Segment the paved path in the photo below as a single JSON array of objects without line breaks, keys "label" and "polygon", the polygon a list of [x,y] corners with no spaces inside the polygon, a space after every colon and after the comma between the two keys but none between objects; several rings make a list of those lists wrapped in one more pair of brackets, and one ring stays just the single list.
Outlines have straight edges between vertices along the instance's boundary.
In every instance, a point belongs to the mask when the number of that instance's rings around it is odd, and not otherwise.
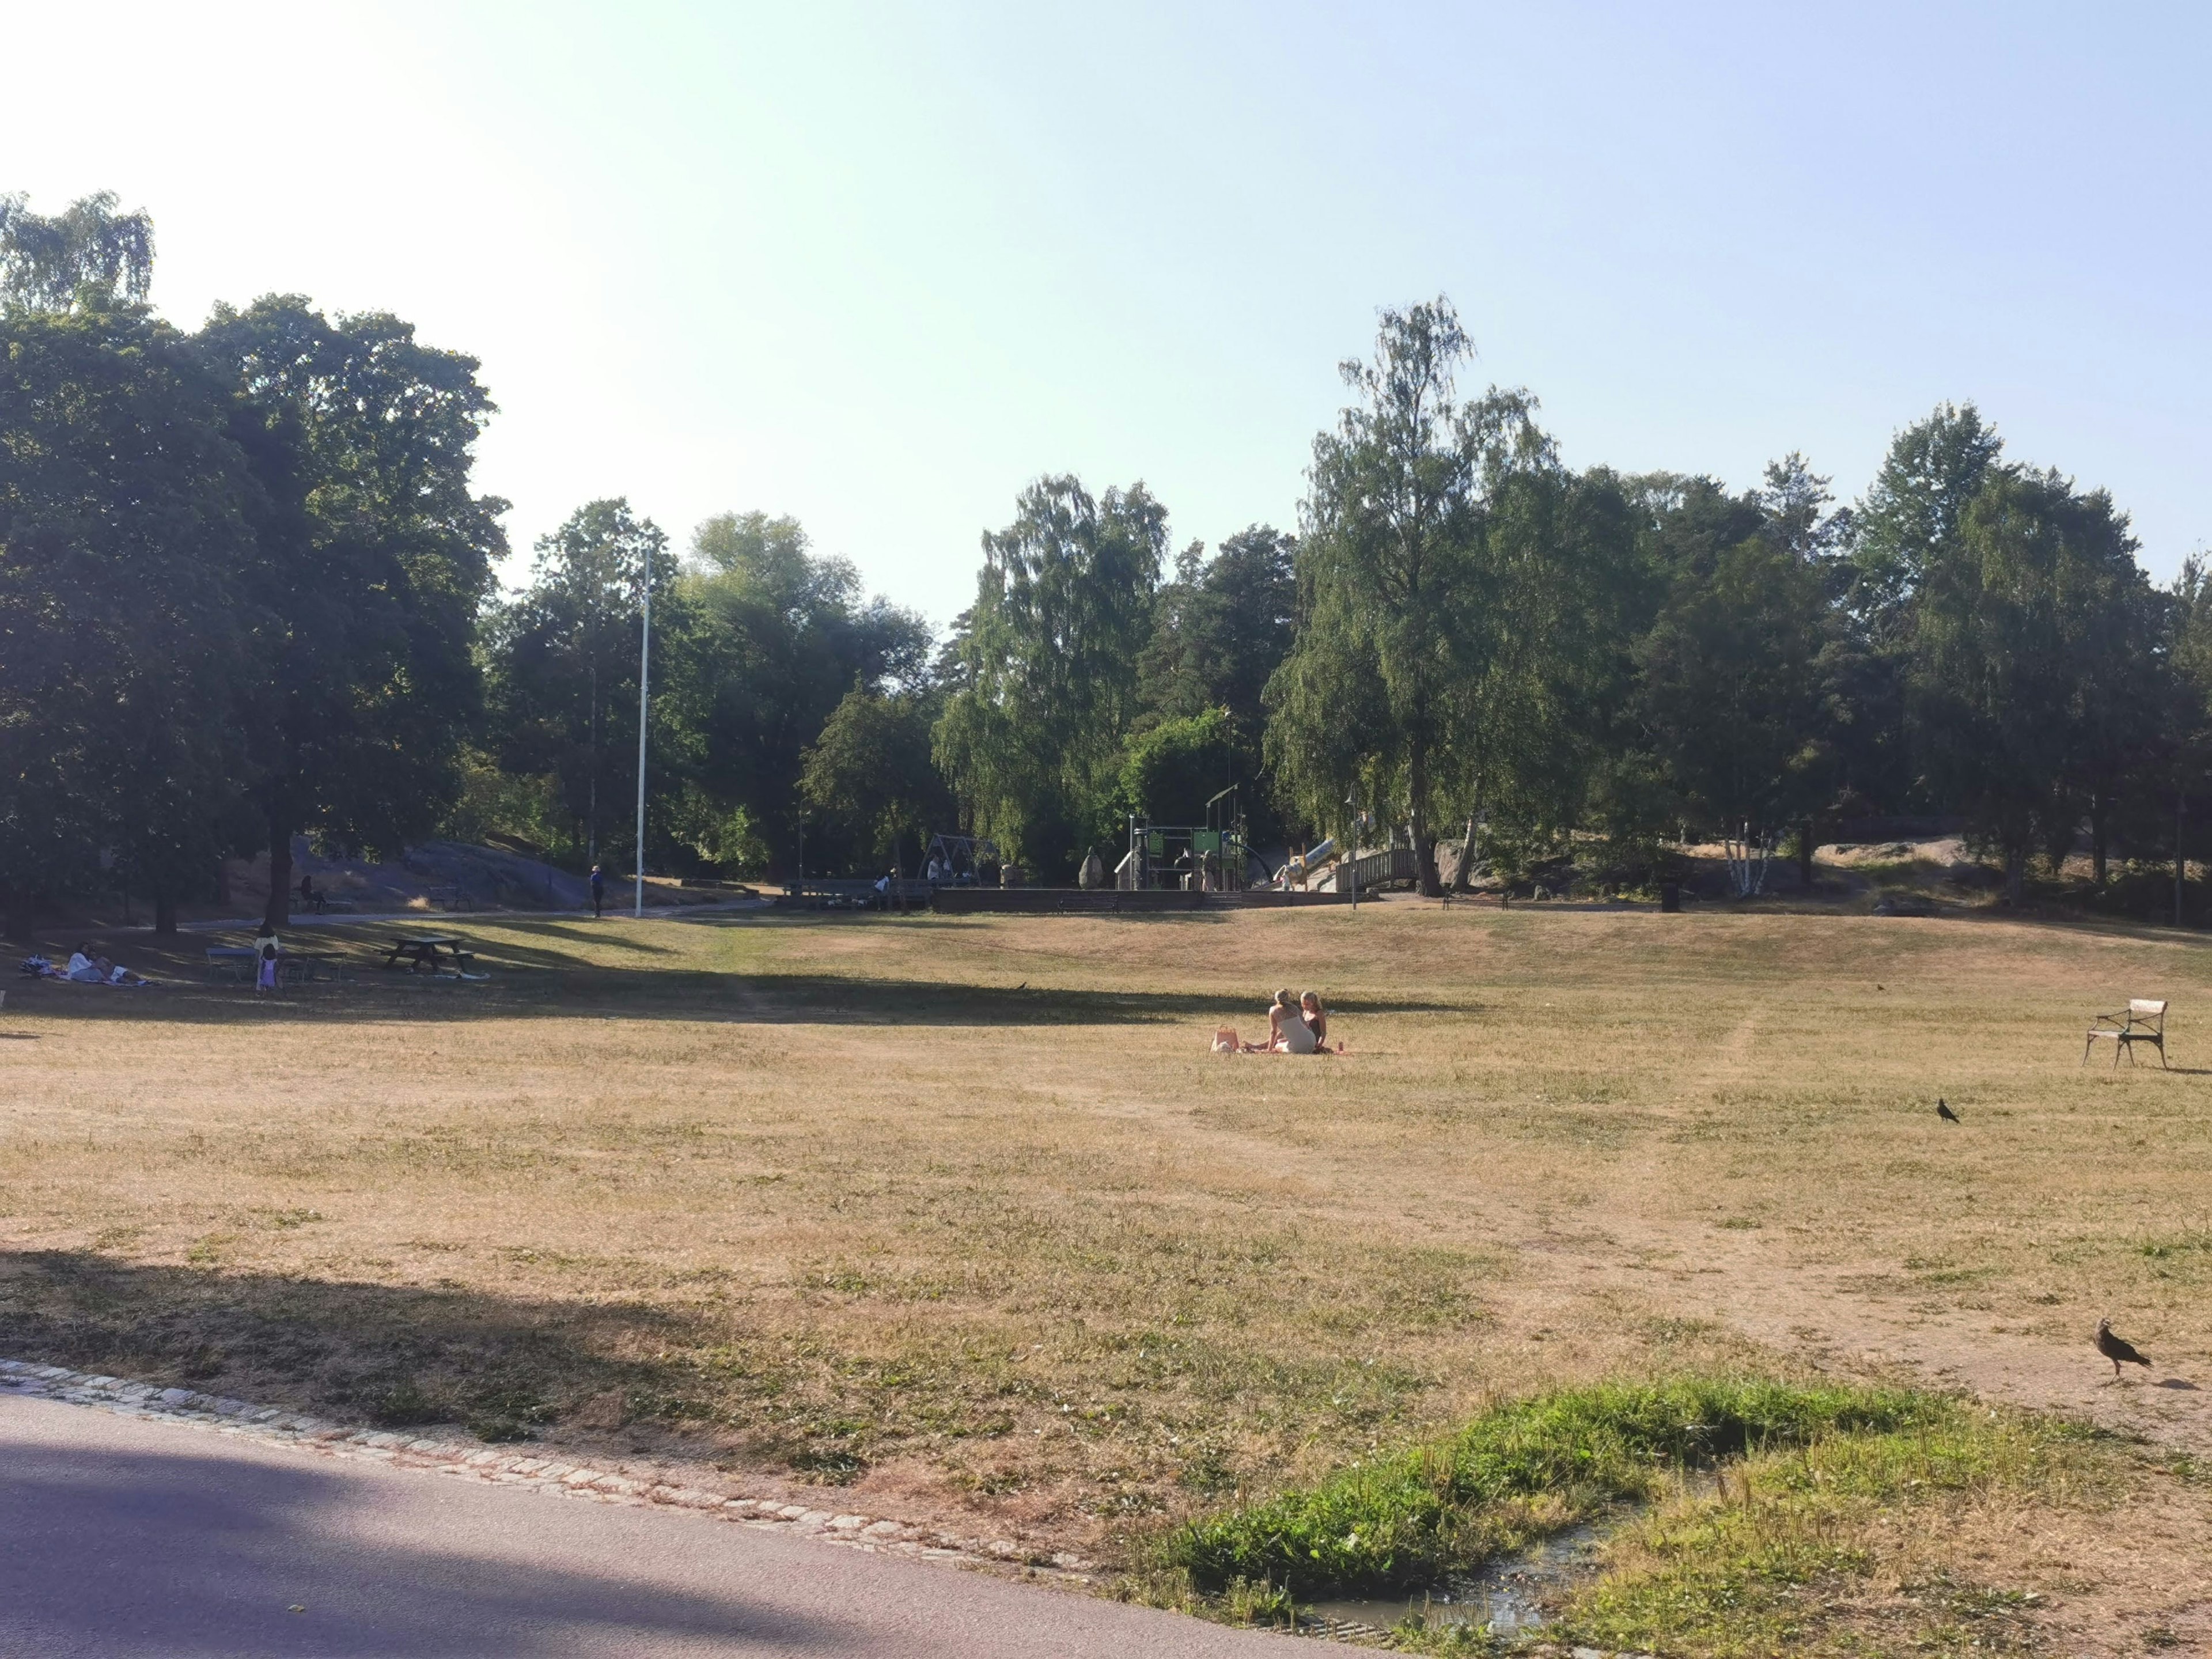
[{"label": "paved path", "polygon": [[790,1656],[1057,1659],[1313,1659],[1333,1649],[1308,1640],[1261,1635],[941,1566],[902,1560],[678,1514],[556,1498],[366,1462],[356,1463],[49,1401],[0,1396],[0,1656],[120,1659],[269,1656]]}]

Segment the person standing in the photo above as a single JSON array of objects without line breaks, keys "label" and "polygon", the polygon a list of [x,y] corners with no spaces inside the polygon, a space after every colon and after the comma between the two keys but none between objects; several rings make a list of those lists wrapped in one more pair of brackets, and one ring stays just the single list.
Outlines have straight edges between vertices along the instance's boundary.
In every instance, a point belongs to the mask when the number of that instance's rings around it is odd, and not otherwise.
[{"label": "person standing", "polygon": [[594,919],[599,919],[602,914],[605,890],[605,875],[602,866],[595,861],[590,871],[589,882]]},{"label": "person standing", "polygon": [[257,933],[254,943],[256,966],[256,994],[276,991],[279,947],[277,937],[271,924],[264,920]]}]

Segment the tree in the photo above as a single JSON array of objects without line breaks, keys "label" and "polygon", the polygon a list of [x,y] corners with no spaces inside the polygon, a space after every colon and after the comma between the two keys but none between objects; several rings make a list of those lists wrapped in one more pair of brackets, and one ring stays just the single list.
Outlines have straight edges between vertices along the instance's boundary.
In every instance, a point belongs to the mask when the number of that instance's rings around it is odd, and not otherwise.
[{"label": "tree", "polygon": [[1235,722],[1224,707],[1157,723],[1129,740],[1121,765],[1121,794],[1127,809],[1158,823],[1192,825],[1206,824],[1208,803],[1222,790],[1238,782],[1243,757]]},{"label": "tree", "polygon": [[1743,828],[1767,833],[1823,805],[1832,792],[1820,672],[1827,614],[1820,574],[1777,536],[1753,535],[1720,552],[1710,573],[1686,570],[1677,579],[1652,628],[1635,648],[1641,679],[1639,706],[1656,749],[1690,817],[1734,836]]},{"label": "tree", "polygon": [[1297,592],[1291,538],[1264,525],[1255,525],[1227,538],[1210,561],[1195,542],[1178,557],[1176,579],[1158,590],[1152,633],[1139,660],[1139,694],[1145,714],[1164,720],[1194,717],[1212,708],[1225,710],[1240,741],[1256,746],[1265,723],[1264,692],[1267,681],[1290,649],[1295,631]]},{"label": "tree", "polygon": [[102,289],[83,289],[84,305],[46,313],[14,303],[0,316],[0,879],[12,933],[26,927],[33,896],[90,883],[103,856],[154,896],[157,930],[174,931],[177,904],[211,872],[238,757],[230,715],[252,673],[236,577],[251,548],[251,485],[243,456],[228,437],[222,391],[199,374],[173,331]]},{"label": "tree", "polygon": [[922,618],[863,592],[856,569],[846,560],[814,555],[796,520],[752,513],[719,514],[699,526],[678,590],[692,635],[683,658],[671,663],[664,683],[686,729],[694,836],[715,856],[747,843],[759,846],[772,877],[788,872],[799,858],[806,804],[801,788],[806,755],[847,694],[856,686],[878,693],[919,691],[927,685],[933,638]]},{"label": "tree", "polygon": [[82,298],[93,308],[143,303],[149,291],[153,263],[153,227],[145,213],[116,214],[117,197],[112,192],[100,192],[79,199],[61,215],[46,218],[28,212],[22,195],[0,195],[0,294],[9,304],[31,309],[64,311]]},{"label": "tree", "polygon": [[1929,568],[1954,551],[1966,509],[2002,456],[2002,441],[1971,402],[1960,406],[1942,404],[1929,416],[1898,434],[1850,527],[1850,603],[1882,647],[1894,646],[1902,637],[1915,596]]},{"label": "tree", "polygon": [[1448,301],[1384,313],[1374,360],[1342,369],[1363,402],[1343,411],[1337,431],[1317,436],[1297,559],[1300,619],[1297,644],[1269,684],[1267,753],[1280,790],[1313,823],[1345,825],[1347,799],[1379,804],[1403,823],[1418,856],[1421,890],[1437,895],[1436,823],[1447,799],[1468,806],[1495,769],[1540,753],[1572,713],[1570,692],[1588,665],[1570,660],[1604,629],[1585,627],[1604,611],[1576,593],[1584,561],[1615,569],[1627,550],[1626,515],[1615,513],[1609,535],[1595,486],[1579,486],[1560,466],[1525,394],[1496,390],[1464,406],[1454,399],[1454,373],[1471,348]]},{"label": "tree", "polygon": [[512,773],[550,775],[580,855],[594,861],[602,856],[603,824],[626,827],[636,786],[635,730],[644,582],[663,599],[655,613],[656,649],[683,632],[681,606],[672,602],[677,569],[664,532],[617,497],[588,502],[537,544],[532,586],[511,602],[488,613],[484,629],[489,722],[499,764]]},{"label": "tree", "polygon": [[2059,474],[1992,466],[1956,523],[1918,570],[1910,641],[1909,708],[1917,757],[1936,797],[1967,816],[1972,834],[2002,854],[2009,896],[2018,902],[2028,856],[2070,846],[2096,782],[2110,734],[2142,708],[2129,660],[2151,635],[2149,597],[2126,521],[2103,492],[2079,495]]},{"label": "tree", "polygon": [[844,833],[864,855],[876,858],[888,852],[895,871],[904,872],[904,846],[911,839],[919,861],[932,818],[950,808],[945,787],[931,759],[931,735],[934,715],[926,696],[915,692],[883,693],[857,686],[842,700],[805,756],[800,792],[807,806]]},{"label": "tree", "polygon": [[976,599],[957,640],[957,681],[934,737],[938,762],[975,815],[975,827],[1045,873],[1066,873],[1099,841],[1111,841],[1121,747],[1139,714],[1137,660],[1147,641],[1166,536],[1166,512],[1139,483],[1094,498],[1072,476],[1042,479],[1023,494],[1014,524],[984,538]]},{"label": "tree", "polygon": [[201,356],[233,389],[233,431],[261,488],[256,555],[244,577],[247,601],[268,619],[258,639],[262,690],[241,711],[249,748],[248,788],[260,815],[270,856],[270,921],[288,920],[293,835],[311,830],[348,848],[393,848],[435,825],[455,793],[459,743],[477,716],[481,684],[472,647],[477,613],[506,542],[496,521],[506,503],[471,491],[472,446],[492,408],[470,357],[421,345],[410,325],[384,313],[326,319],[298,296],[269,296],[242,312],[220,306],[196,341]]}]

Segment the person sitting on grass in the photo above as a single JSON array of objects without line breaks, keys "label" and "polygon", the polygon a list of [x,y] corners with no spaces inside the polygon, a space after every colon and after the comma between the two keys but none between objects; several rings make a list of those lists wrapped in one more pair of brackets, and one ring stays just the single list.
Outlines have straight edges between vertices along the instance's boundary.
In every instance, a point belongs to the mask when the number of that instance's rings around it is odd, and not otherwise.
[{"label": "person sitting on grass", "polygon": [[[1328,1043],[1328,1021],[1326,1011],[1316,992],[1310,990],[1301,994],[1299,1022],[1311,1031],[1315,1046],[1311,1052],[1325,1054],[1331,1052]],[[1334,1052],[1343,1053],[1343,1046],[1340,1039]]]},{"label": "person sitting on grass", "polygon": [[80,941],[69,959],[64,976],[70,982],[95,984],[102,982],[106,976],[105,970],[96,964],[90,954],[88,945]]},{"label": "person sitting on grass", "polygon": [[1264,1042],[1244,1044],[1244,1053],[1280,1053],[1310,1054],[1317,1051],[1318,1038],[1313,1026],[1301,1013],[1302,1002],[1287,988],[1279,991],[1268,1009],[1269,1037]]}]

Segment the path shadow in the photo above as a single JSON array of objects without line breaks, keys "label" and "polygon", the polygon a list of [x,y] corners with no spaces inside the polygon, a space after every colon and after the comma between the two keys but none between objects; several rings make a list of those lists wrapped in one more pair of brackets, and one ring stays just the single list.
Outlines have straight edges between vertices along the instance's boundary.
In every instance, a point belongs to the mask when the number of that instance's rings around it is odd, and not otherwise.
[{"label": "path shadow", "polygon": [[[0,1649],[22,1654],[369,1656],[492,1653],[697,1651],[702,1644],[834,1654],[854,1650],[851,1624],[769,1607],[739,1574],[714,1574],[732,1587],[723,1595],[688,1590],[649,1565],[592,1562],[584,1548],[666,1519],[626,1514],[515,1516],[551,1552],[547,1564],[514,1560],[513,1546],[480,1547],[512,1494],[398,1490],[363,1472],[240,1455],[213,1437],[178,1436],[174,1449],[106,1451],[83,1445],[76,1425],[46,1419],[14,1423],[0,1487],[0,1529],[10,1540],[0,1560]],[[699,1540],[638,1537],[639,1553],[672,1541],[696,1554]],[[392,1541],[402,1524],[424,1541]],[[464,1540],[452,1534],[471,1522],[481,1529]]]}]

